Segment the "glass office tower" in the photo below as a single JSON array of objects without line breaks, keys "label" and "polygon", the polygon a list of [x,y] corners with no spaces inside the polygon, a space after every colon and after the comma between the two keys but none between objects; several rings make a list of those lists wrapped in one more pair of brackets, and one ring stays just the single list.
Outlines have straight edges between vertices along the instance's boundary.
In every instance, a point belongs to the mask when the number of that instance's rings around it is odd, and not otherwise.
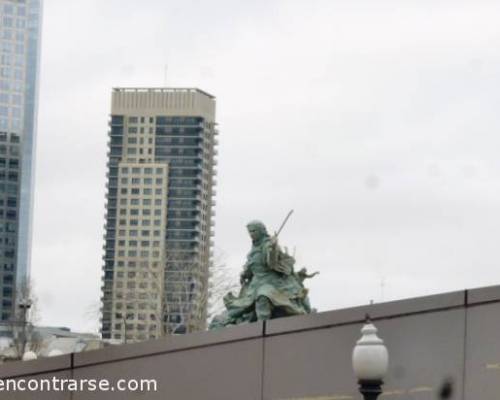
[{"label": "glass office tower", "polygon": [[141,89],[115,88],[112,93],[112,104],[109,136],[107,203],[103,286],[102,291],[102,338],[124,341],[139,341],[175,333],[183,333],[201,329],[205,327],[213,217],[216,151],[215,97],[198,89],[148,88]]},{"label": "glass office tower", "polygon": [[41,21],[42,0],[0,0],[0,323],[13,319],[14,301],[17,286],[27,281],[30,269],[32,212],[33,206],[33,172],[36,142],[36,130]]}]

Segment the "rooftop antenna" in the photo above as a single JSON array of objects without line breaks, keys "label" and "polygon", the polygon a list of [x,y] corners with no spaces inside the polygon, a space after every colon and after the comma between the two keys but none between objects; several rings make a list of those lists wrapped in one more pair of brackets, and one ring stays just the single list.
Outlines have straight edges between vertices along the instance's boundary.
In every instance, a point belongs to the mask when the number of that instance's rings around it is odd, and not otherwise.
[{"label": "rooftop antenna", "polygon": [[167,87],[167,82],[168,68],[168,64],[165,64],[164,69],[164,87]]},{"label": "rooftop antenna", "polygon": [[381,279],[380,284],[380,288],[381,302],[385,301],[384,300],[385,283],[385,278],[384,275]]}]

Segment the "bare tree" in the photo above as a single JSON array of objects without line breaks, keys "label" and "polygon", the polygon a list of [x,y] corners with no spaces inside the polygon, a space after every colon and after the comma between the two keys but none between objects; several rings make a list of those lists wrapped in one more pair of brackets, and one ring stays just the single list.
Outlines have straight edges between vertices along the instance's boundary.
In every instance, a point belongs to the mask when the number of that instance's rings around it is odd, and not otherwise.
[{"label": "bare tree", "polygon": [[167,259],[164,281],[165,287],[161,294],[161,307],[157,316],[157,320],[162,322],[160,336],[183,333],[189,333],[205,329],[207,321],[224,309],[223,297],[229,292],[238,288],[238,277],[226,266],[223,254],[219,252],[215,259],[205,264],[191,254],[172,252]]},{"label": "bare tree", "polygon": [[120,331],[115,333],[121,337],[122,342],[134,341],[160,337],[173,332],[169,331],[166,317],[171,312],[170,308],[171,304],[166,301],[165,290],[165,266],[160,263],[143,260],[138,262],[137,268],[117,271],[117,277],[125,279],[116,281],[115,285],[114,302],[122,304],[121,308],[113,310],[114,329]]},{"label": "bare tree", "polygon": [[38,307],[38,299],[34,291],[34,286],[33,282],[29,280],[25,280],[17,285],[14,300],[14,309],[9,324],[10,329],[12,333],[12,345],[16,354],[18,359],[21,359],[27,348],[29,342],[31,351],[36,351],[40,344],[40,338],[34,334],[34,327],[39,318]]},{"label": "bare tree", "polygon": [[170,250],[164,263],[154,263],[144,260],[138,263],[136,268],[117,271],[120,275],[120,286],[115,288],[115,301],[122,304],[121,309],[113,311],[113,315],[115,334],[120,336],[123,342],[141,340],[204,330],[208,319],[223,309],[223,295],[237,287],[238,280],[225,265],[222,255],[217,256],[213,262],[205,261],[195,252]]},{"label": "bare tree", "polygon": [[100,301],[96,301],[89,304],[83,314],[83,317],[89,321],[89,326],[91,326],[91,331],[94,332],[98,333],[99,331],[99,322],[102,316],[101,306],[101,302]]},{"label": "bare tree", "polygon": [[188,333],[203,329],[205,324],[206,306],[204,300],[207,296],[208,288],[208,265],[201,260],[199,256],[189,252],[174,252],[169,253],[167,258],[165,274],[165,286],[162,296],[161,302],[162,306],[159,318],[162,322],[162,336],[171,334]]},{"label": "bare tree", "polygon": [[211,264],[209,272],[209,281],[207,303],[207,319],[211,320],[214,316],[219,314],[226,309],[223,300],[224,296],[230,292],[236,291],[240,288],[238,273],[228,267],[225,261],[225,253],[219,252]]},{"label": "bare tree", "polygon": [[[156,284],[148,294],[148,300],[158,305],[156,314],[150,315],[151,319],[156,320],[159,325],[158,337],[162,337],[167,335],[189,333],[205,329],[207,320],[223,309],[223,296],[230,291],[237,288],[237,277],[228,269],[223,261],[223,255],[218,255],[213,262],[204,262],[193,253],[185,252],[170,252],[166,261],[165,270],[160,273],[149,268],[147,272],[153,277]],[[139,288],[127,293],[127,301],[132,302],[140,301],[141,292]],[[124,328],[127,325],[125,320]]]}]

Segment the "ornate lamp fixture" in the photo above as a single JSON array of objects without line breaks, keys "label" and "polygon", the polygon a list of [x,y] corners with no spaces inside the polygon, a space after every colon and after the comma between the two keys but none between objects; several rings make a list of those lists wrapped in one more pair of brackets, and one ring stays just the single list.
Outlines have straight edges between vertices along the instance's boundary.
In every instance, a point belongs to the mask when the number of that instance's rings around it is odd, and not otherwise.
[{"label": "ornate lamp fixture", "polygon": [[382,391],[383,380],[387,372],[389,359],[387,350],[382,339],[377,336],[377,328],[371,322],[368,315],[367,320],[361,330],[362,336],[357,342],[352,355],[352,360],[354,372],[360,387],[359,389],[365,400],[376,400]]}]

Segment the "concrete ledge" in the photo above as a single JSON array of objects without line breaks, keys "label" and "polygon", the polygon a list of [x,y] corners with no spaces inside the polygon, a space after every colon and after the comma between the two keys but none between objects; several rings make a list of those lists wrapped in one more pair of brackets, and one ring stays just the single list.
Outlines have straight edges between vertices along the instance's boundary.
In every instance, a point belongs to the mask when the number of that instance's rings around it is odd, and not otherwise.
[{"label": "concrete ledge", "polygon": [[364,321],[367,312],[372,319],[381,319],[426,312],[430,312],[466,306],[466,291],[458,291],[448,293],[421,297],[376,304],[350,308],[301,316],[278,319],[266,322],[265,335],[271,335],[282,334],[295,331],[300,331],[312,329],[318,329],[332,326],[358,323]]},{"label": "concrete ledge", "polygon": [[[500,347],[497,333],[500,328],[500,285],[338,310],[304,316],[284,318],[263,323],[255,323],[213,331],[172,337],[135,344],[111,347],[95,351],[25,362],[6,363],[0,366],[0,379],[42,378],[106,379],[115,383],[120,379],[155,379],[158,383],[158,391],[140,394],[144,400],[171,399],[181,400],[204,399],[233,400],[349,398],[353,399],[359,397],[350,363],[353,346],[360,337],[360,329],[367,312],[375,320],[380,335],[385,341],[391,355],[391,362],[386,382],[386,392],[410,398],[419,397],[431,398],[447,376],[455,382],[456,398],[464,400],[493,400],[498,398],[497,387],[500,365]],[[36,393],[36,399],[65,400],[95,400],[103,398],[103,393],[51,393]],[[105,396],[113,400],[135,399],[137,394],[116,392]],[[28,398],[25,393],[10,393],[8,399],[21,400]]]},{"label": "concrete ledge", "polygon": [[98,350],[74,354],[74,367],[81,367],[105,362],[109,362],[153,355],[209,346],[213,345],[258,338],[263,336],[263,323],[253,323],[250,324],[226,328],[216,331],[201,332],[185,335],[174,336],[132,344],[119,346],[112,346]]},{"label": "concrete ledge", "polygon": [[5,363],[0,366],[0,379],[12,378],[30,375],[45,374],[58,371],[71,369],[71,355],[69,354],[47,358],[43,358],[31,361],[18,361]]},{"label": "concrete ledge", "polygon": [[481,288],[471,289],[467,291],[468,295],[467,301],[468,305],[480,304],[481,303],[500,301],[500,285],[496,285],[498,286],[493,286]]},{"label": "concrete ledge", "polygon": [[268,321],[265,325],[261,322],[222,329],[218,331],[199,332],[194,334],[175,336],[133,344],[118,346],[112,346],[98,350],[51,358],[47,358],[28,362],[15,362],[3,364],[0,368],[0,378],[47,373],[69,369],[144,357],[236,342],[276,335],[346,325],[358,324],[363,322],[368,312],[373,320],[381,320],[416,314],[429,313],[458,308],[466,308],[467,304],[477,304],[500,301],[500,286],[490,287],[461,291],[343,309],[302,316],[285,318]]}]

